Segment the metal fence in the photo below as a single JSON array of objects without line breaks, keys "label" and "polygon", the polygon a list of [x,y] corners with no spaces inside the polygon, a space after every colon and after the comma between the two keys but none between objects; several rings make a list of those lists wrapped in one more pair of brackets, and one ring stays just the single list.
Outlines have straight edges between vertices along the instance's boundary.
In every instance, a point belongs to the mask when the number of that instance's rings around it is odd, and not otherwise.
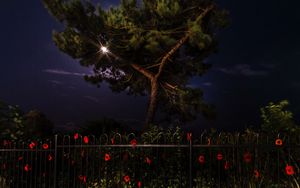
[{"label": "metal fence", "polygon": [[206,187],[299,187],[300,181],[300,136],[291,137],[280,135],[273,136],[261,135],[220,134],[213,136],[205,132],[197,138],[193,138],[189,132],[185,135],[171,134],[157,134],[136,138],[134,134],[124,135],[117,134],[96,136],[82,136],[78,134],[61,136],[55,135],[53,139],[43,140],[29,140],[25,142],[14,142],[7,140],[1,141],[0,158],[0,187],[29,188],[58,187],[63,188],[76,187],[103,187],[108,188],[129,187],[193,187],[197,188]]}]

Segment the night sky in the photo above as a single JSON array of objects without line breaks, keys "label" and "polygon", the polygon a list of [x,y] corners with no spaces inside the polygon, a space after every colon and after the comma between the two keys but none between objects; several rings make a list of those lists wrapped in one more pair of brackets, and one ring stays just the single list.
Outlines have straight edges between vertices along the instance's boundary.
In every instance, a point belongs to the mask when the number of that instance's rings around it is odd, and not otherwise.
[{"label": "night sky", "polygon": [[[230,11],[231,25],[221,32],[219,52],[206,60],[214,66],[204,77],[192,79],[190,85],[200,87],[204,91],[206,100],[217,107],[217,120],[212,122],[201,119],[187,126],[188,128],[199,129],[214,127],[223,130],[237,130],[251,125],[256,127],[259,123],[259,108],[271,101],[278,101],[287,98],[291,104],[290,109],[295,113],[295,119],[300,119],[300,32],[300,1],[296,0],[282,1],[277,0],[251,1],[229,0],[219,0],[219,5]],[[100,89],[84,81],[82,75],[90,73],[90,69],[82,67],[77,62],[58,50],[52,41],[52,29],[60,30],[61,26],[48,13],[40,0],[12,0],[1,2],[0,7],[0,52],[1,56],[0,65],[0,99],[10,104],[19,105],[24,112],[35,108],[46,114],[55,124],[57,128],[78,126],[87,120],[92,120],[106,116],[121,120],[133,121],[142,123],[146,112],[147,97],[136,98],[122,94],[113,93],[103,84]],[[103,7],[108,7],[117,4],[119,0],[99,0]]]}]

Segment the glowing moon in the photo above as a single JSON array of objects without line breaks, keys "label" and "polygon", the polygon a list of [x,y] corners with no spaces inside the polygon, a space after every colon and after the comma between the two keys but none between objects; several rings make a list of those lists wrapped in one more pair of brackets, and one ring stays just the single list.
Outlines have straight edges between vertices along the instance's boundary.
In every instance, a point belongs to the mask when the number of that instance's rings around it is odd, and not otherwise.
[{"label": "glowing moon", "polygon": [[108,48],[104,46],[103,46],[100,48],[103,54],[105,54],[109,52]]}]

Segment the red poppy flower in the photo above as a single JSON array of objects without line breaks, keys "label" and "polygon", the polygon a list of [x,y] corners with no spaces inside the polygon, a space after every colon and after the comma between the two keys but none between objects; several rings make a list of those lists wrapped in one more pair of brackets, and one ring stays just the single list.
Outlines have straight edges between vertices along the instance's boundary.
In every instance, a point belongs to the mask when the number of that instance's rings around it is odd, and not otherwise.
[{"label": "red poppy flower", "polygon": [[200,164],[204,164],[205,162],[205,156],[204,155],[200,155],[198,158],[198,160]]},{"label": "red poppy flower", "polygon": [[224,165],[224,169],[227,170],[230,168],[230,163],[227,161],[225,161]]},{"label": "red poppy flower", "polygon": [[145,160],[148,165],[151,165],[152,162],[150,158],[146,157],[146,159]]},{"label": "red poppy flower", "polygon": [[243,158],[246,163],[250,163],[252,159],[252,157],[251,153],[247,151],[247,152],[244,153]]},{"label": "red poppy flower", "polygon": [[31,170],[31,166],[28,164],[27,163],[24,167],[24,170],[27,172]]},{"label": "red poppy flower", "polygon": [[223,158],[223,157],[222,153],[218,153],[217,156],[217,160],[222,160]]},{"label": "red poppy flower", "polygon": [[290,165],[287,164],[285,168],[286,174],[292,176],[290,175],[294,175],[295,171],[294,172],[294,167]]},{"label": "red poppy flower", "polygon": [[23,159],[23,156],[19,156],[18,158],[18,162],[19,161]]},{"label": "red poppy flower", "polygon": [[74,138],[76,141],[79,137],[79,134],[77,133],[74,134]]},{"label": "red poppy flower", "polygon": [[110,155],[106,153],[104,159],[106,160],[104,161],[109,161],[111,159]]},{"label": "red poppy flower", "polygon": [[142,184],[139,180],[137,184],[138,188],[139,188],[143,185]]},{"label": "red poppy flower", "polygon": [[48,144],[44,143],[42,147],[43,147],[43,149],[47,150],[49,148]]},{"label": "red poppy flower", "polygon": [[84,136],[84,139],[83,140],[85,144],[88,144],[89,140],[88,136]]},{"label": "red poppy flower", "polygon": [[278,146],[282,146],[283,142],[281,138],[280,140],[279,138],[275,140],[275,145]]},{"label": "red poppy flower", "polygon": [[137,145],[137,140],[136,139],[132,139],[130,142],[130,144],[131,144],[133,148]]},{"label": "red poppy flower", "polygon": [[29,145],[30,150],[31,149],[34,149],[35,145],[36,146],[35,142],[31,142]]},{"label": "red poppy flower", "polygon": [[52,161],[53,159],[52,155],[50,153],[48,156],[48,161]]},{"label": "red poppy flower", "polygon": [[187,140],[190,141],[191,141],[192,135],[192,133],[187,133]]},{"label": "red poppy flower", "polygon": [[258,170],[254,170],[254,176],[255,178],[259,178],[260,176],[260,174]]},{"label": "red poppy flower", "polygon": [[130,180],[130,177],[127,175],[123,177],[123,179],[127,184]]}]

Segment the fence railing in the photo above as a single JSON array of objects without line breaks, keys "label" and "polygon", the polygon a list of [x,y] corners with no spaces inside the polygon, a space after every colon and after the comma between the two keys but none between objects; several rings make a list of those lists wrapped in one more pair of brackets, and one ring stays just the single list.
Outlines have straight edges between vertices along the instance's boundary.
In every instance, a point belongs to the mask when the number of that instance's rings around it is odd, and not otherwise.
[{"label": "fence railing", "polygon": [[176,134],[167,136],[160,134],[136,138],[134,134],[124,135],[119,134],[95,136],[82,136],[78,134],[61,136],[55,135],[53,139],[43,140],[30,140],[26,142],[15,142],[6,140],[2,141],[0,149],[0,187],[27,188],[59,187],[63,188],[72,187],[110,187],[114,188],[123,187],[191,187],[273,187],[300,187],[300,137],[291,137],[280,135],[273,136],[255,135],[242,136],[238,134],[222,134],[214,136],[204,133],[198,138],[194,138],[188,132],[186,136]]}]

